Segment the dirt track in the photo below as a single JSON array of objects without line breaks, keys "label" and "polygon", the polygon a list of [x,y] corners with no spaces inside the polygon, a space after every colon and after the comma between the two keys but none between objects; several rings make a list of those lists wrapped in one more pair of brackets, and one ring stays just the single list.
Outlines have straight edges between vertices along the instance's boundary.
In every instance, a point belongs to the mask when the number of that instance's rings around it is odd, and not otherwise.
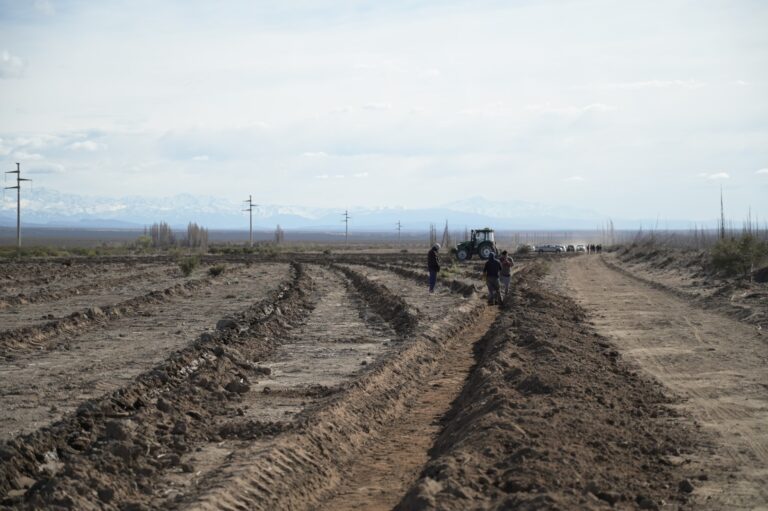
[{"label": "dirt track", "polygon": [[713,509],[750,509],[768,505],[768,337],[753,327],[692,305],[683,299],[653,288],[607,267],[598,257],[570,258],[557,275],[593,316],[597,330],[613,340],[623,354],[684,399],[681,409],[696,419],[711,436],[711,445],[688,462],[684,459],[678,460],[695,483],[694,499],[695,507],[707,506]]}]

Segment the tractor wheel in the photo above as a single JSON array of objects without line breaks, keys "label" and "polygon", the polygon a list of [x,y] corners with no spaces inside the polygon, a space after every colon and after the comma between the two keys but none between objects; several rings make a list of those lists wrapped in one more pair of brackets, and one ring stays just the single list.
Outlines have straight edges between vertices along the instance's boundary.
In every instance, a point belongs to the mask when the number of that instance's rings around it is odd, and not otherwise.
[{"label": "tractor wheel", "polygon": [[459,261],[464,261],[470,258],[471,256],[467,250],[463,248],[458,250],[456,254]]},{"label": "tractor wheel", "polygon": [[481,244],[478,248],[478,254],[482,260],[487,260],[493,251],[493,245],[488,242]]}]

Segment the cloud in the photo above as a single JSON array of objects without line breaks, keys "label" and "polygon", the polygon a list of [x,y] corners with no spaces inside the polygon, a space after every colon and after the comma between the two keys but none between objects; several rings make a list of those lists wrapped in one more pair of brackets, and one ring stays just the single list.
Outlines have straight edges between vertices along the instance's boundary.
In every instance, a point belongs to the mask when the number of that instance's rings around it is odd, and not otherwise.
[{"label": "cloud", "polygon": [[440,76],[441,75],[441,71],[439,69],[435,68],[430,68],[424,70],[420,73],[422,77],[429,78],[435,78]]},{"label": "cloud", "polygon": [[353,174],[353,177],[358,178],[367,178],[369,177],[369,173],[367,172],[359,172],[361,173],[357,173]]},{"label": "cloud", "polygon": [[553,114],[571,116],[576,116],[590,112],[607,112],[616,110],[616,107],[602,103],[593,103],[582,106],[567,106],[559,107],[553,106],[549,103],[543,103],[545,104],[531,105],[526,107],[527,110],[538,113]]},{"label": "cloud", "polygon": [[768,168],[763,168],[756,171],[755,174],[762,175],[768,175]]},{"label": "cloud", "polygon": [[323,174],[315,176],[315,179],[320,179],[325,180],[329,179],[330,176],[327,174]]},{"label": "cloud", "polygon": [[106,149],[106,145],[104,144],[89,140],[84,141],[72,143],[68,147],[73,150],[80,150],[84,151],[93,152],[100,150]]},{"label": "cloud", "polygon": [[196,161],[209,161],[210,159],[208,155],[198,155],[193,157],[192,156],[191,160]]},{"label": "cloud", "polygon": [[37,163],[28,165],[28,169],[29,174],[60,174],[66,172],[66,168],[62,165],[57,163],[45,162]]},{"label": "cloud", "polygon": [[20,78],[24,73],[26,66],[25,61],[19,57],[10,54],[7,50],[3,50],[0,54],[0,79]]},{"label": "cloud", "polygon": [[714,180],[729,179],[730,177],[729,173],[723,172],[720,172],[716,173],[702,173],[698,174],[698,176],[707,180]]},{"label": "cloud", "polygon": [[302,156],[310,158],[323,158],[328,156],[329,155],[325,152],[321,151],[317,152],[304,152]]},{"label": "cloud", "polygon": [[16,151],[13,155],[14,160],[27,161],[31,160],[35,161],[44,159],[43,155],[36,153],[30,153],[23,151]]},{"label": "cloud", "polygon": [[363,106],[364,109],[369,110],[390,110],[393,108],[392,107],[391,103],[368,103]]},{"label": "cloud", "polygon": [[575,175],[576,176],[571,176],[562,180],[565,182],[581,182],[585,180],[585,178],[581,176]]},{"label": "cloud", "polygon": [[35,10],[43,14],[48,16],[52,16],[56,14],[56,10],[54,4],[49,0],[35,0],[34,5]]},{"label": "cloud", "polygon": [[626,89],[630,90],[639,89],[652,89],[671,88],[675,87],[687,89],[698,89],[706,86],[706,83],[694,80],[649,80],[645,81],[617,82],[603,84],[603,88],[612,89]]}]

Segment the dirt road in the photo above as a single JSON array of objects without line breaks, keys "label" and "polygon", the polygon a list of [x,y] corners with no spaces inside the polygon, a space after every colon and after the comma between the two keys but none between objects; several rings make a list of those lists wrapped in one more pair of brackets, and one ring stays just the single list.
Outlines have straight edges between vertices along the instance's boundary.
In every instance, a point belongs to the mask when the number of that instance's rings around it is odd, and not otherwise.
[{"label": "dirt road", "polygon": [[598,332],[614,341],[626,358],[633,361],[683,400],[679,407],[700,424],[711,440],[698,457],[670,461],[684,464],[694,484],[692,503],[695,508],[730,509],[768,509],[768,338],[754,327],[699,308],[682,299],[638,281],[609,268],[598,257],[584,256],[569,259],[554,268],[551,282],[562,285],[589,311]]}]

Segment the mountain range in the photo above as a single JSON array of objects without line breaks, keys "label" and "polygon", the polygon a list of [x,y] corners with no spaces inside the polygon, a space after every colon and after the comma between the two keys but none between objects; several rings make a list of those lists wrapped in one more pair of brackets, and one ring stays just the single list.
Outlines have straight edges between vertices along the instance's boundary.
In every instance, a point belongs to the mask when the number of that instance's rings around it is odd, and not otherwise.
[{"label": "mountain range", "polygon": [[[117,198],[67,194],[43,188],[26,191],[22,197],[22,218],[25,225],[47,227],[96,228],[140,228],[162,220],[174,227],[185,227],[190,221],[211,229],[226,229],[239,230],[248,228],[248,213],[244,211],[244,203],[220,198],[182,194],[161,198],[134,196]],[[425,230],[434,222],[440,229],[446,221],[454,228],[489,226],[499,229],[593,229],[607,222],[607,217],[593,211],[569,206],[551,206],[518,200],[492,201],[479,196],[430,208],[413,209],[400,207],[358,208],[350,209],[350,228],[378,231],[392,231],[400,221],[404,230]],[[343,227],[343,211],[338,209],[266,204],[254,208],[253,221],[255,230],[270,230],[279,224],[283,229],[320,230],[338,230]],[[0,226],[16,226],[16,195],[6,192],[0,205]],[[613,219],[616,227],[637,228],[638,221]]]}]

